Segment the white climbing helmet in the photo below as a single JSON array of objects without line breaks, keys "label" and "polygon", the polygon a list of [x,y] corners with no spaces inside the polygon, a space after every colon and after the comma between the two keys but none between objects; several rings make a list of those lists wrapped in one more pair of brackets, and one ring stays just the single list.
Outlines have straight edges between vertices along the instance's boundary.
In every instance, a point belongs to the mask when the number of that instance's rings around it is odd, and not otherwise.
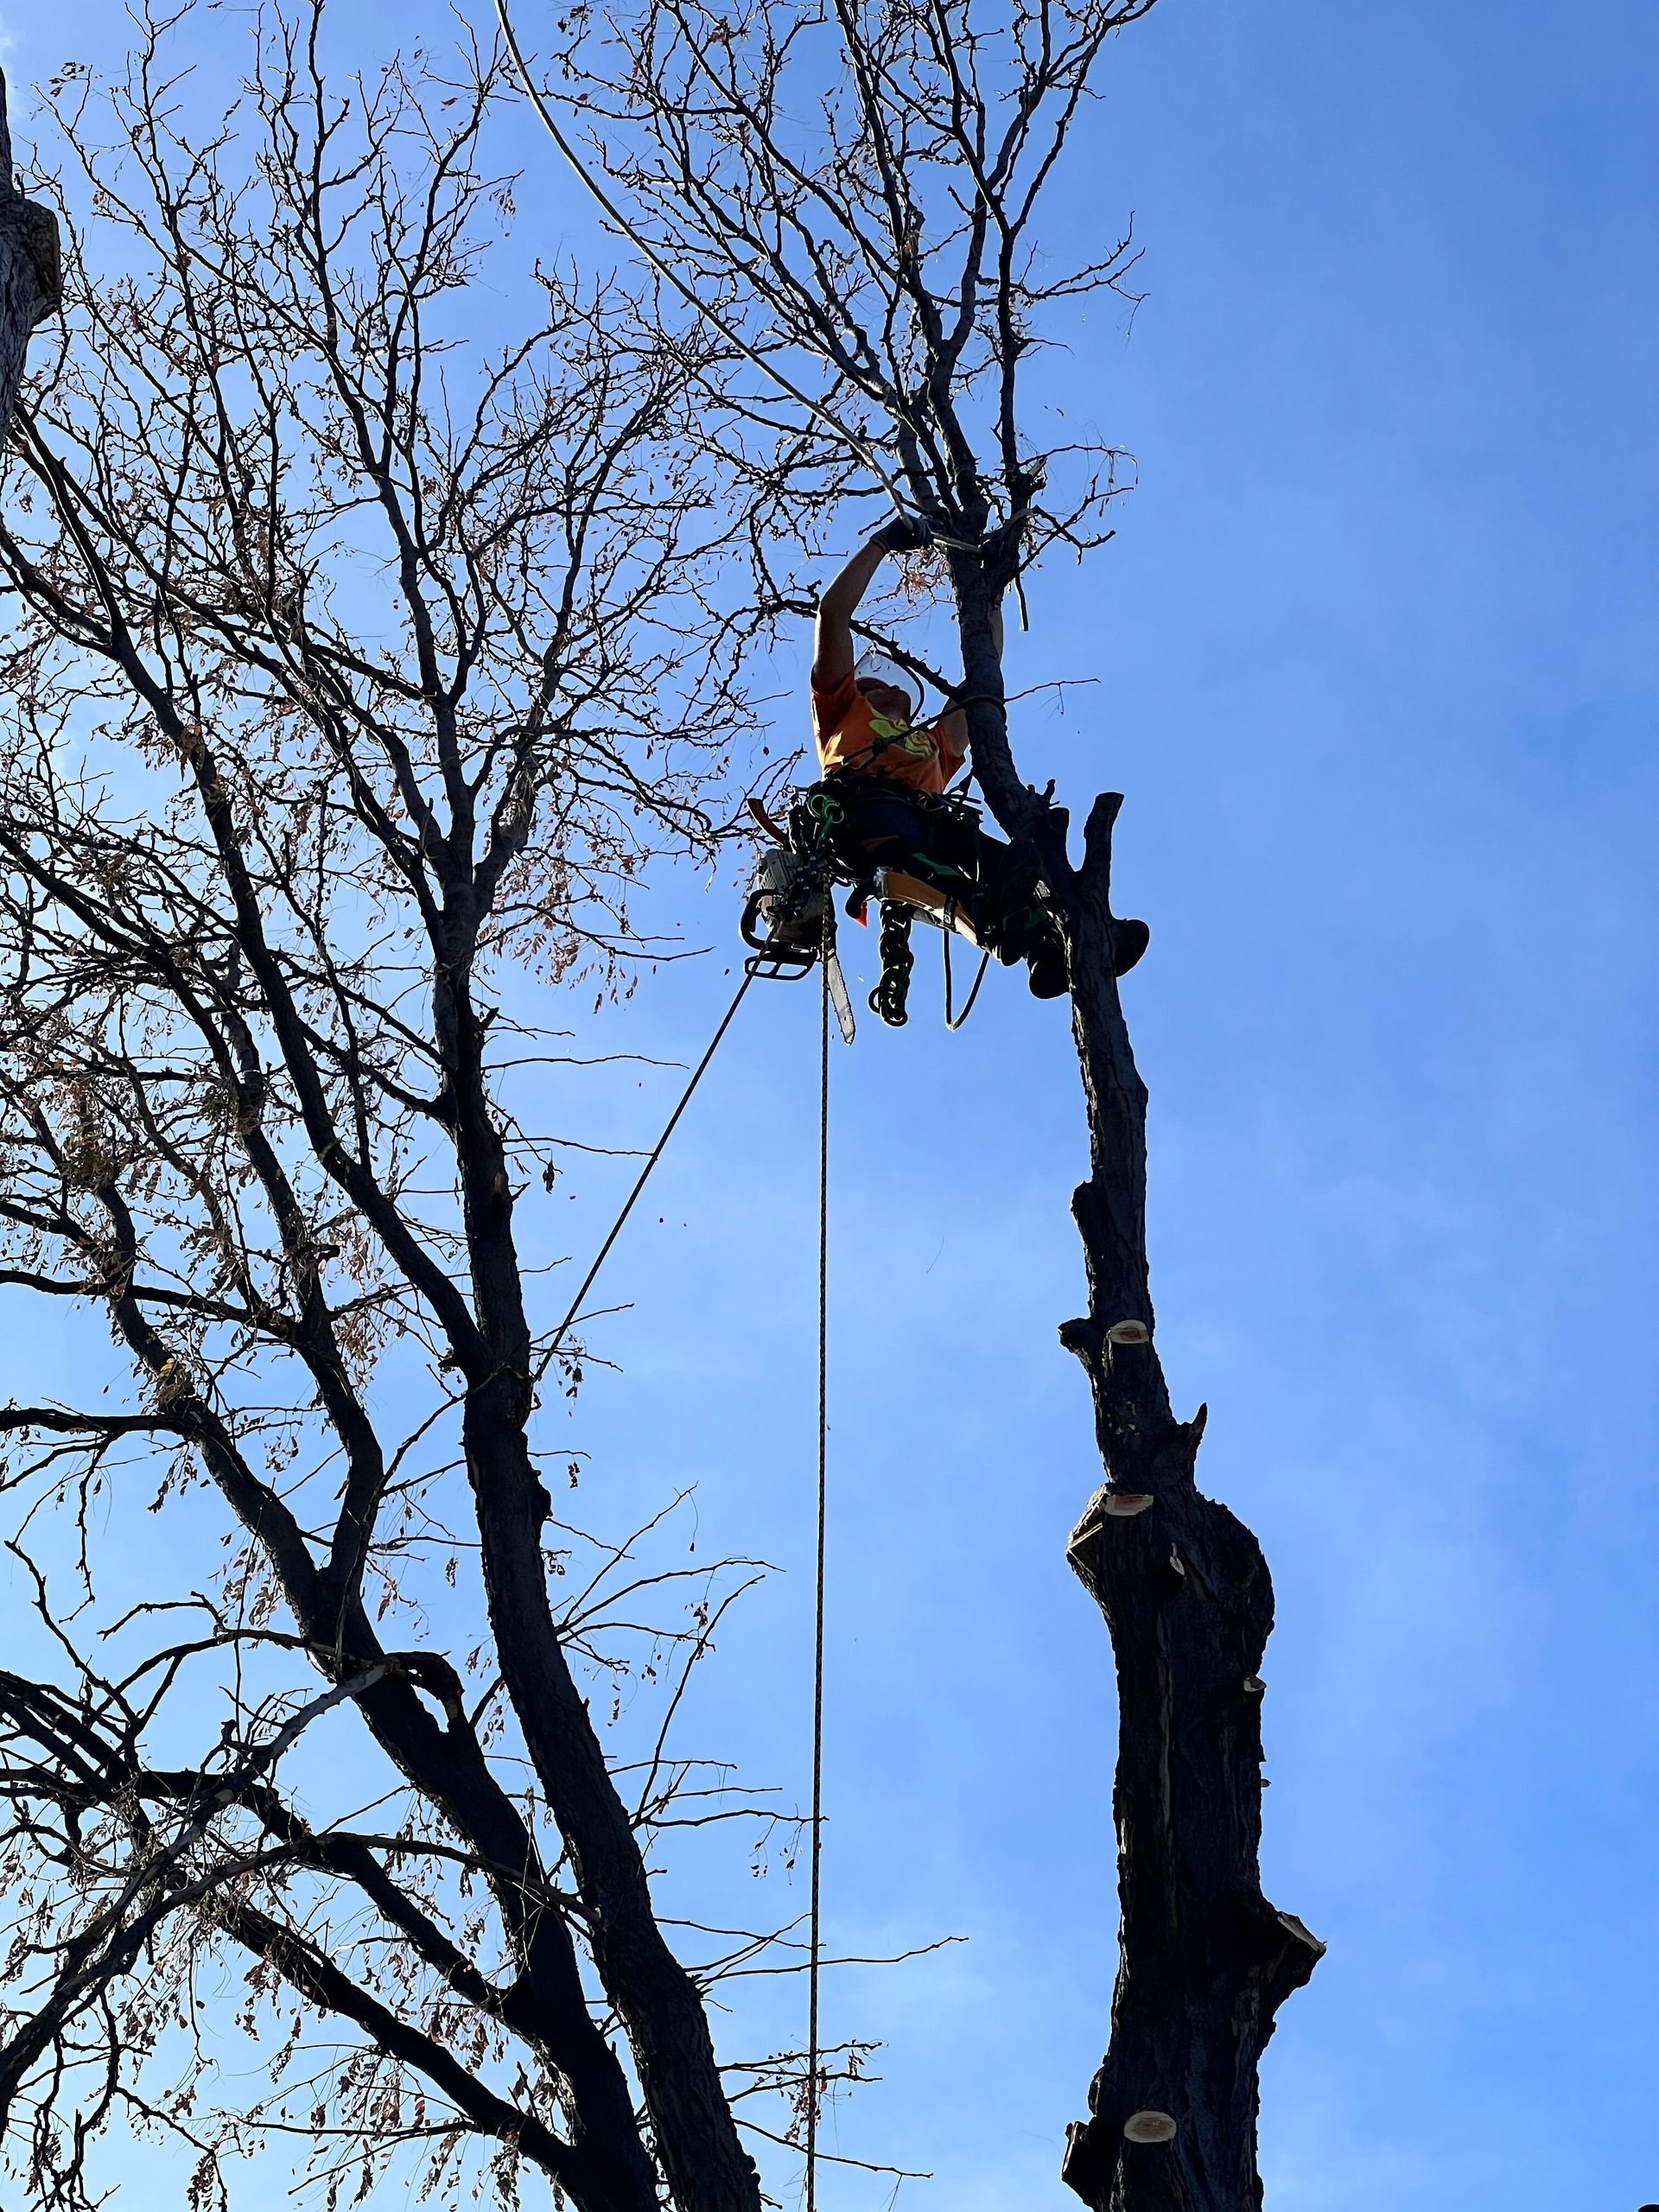
[{"label": "white climbing helmet", "polygon": [[921,685],[916,677],[886,654],[871,648],[860,656],[854,671],[855,682],[875,680],[899,690],[905,694],[912,721],[920,716],[923,696]]}]

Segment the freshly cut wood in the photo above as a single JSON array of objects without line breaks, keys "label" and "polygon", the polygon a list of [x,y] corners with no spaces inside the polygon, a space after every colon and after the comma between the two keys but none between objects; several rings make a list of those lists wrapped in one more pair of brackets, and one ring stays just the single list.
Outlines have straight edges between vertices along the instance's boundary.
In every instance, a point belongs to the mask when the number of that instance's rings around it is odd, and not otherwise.
[{"label": "freshly cut wood", "polygon": [[1105,1332],[1106,1341],[1116,1345],[1143,1345],[1150,1343],[1150,1332],[1144,1323],[1135,1319],[1124,1319],[1109,1325]]},{"label": "freshly cut wood", "polygon": [[1126,2139],[1135,2144],[1160,2144],[1172,2140],[1177,2133],[1177,2123],[1171,2114],[1151,2108],[1143,2108],[1132,2114],[1124,2123],[1123,2133]]},{"label": "freshly cut wood", "polygon": [[1067,1541],[1069,1552],[1099,1534],[1104,1521],[1109,1518],[1122,1520],[1135,1518],[1149,1509],[1156,1501],[1151,1493],[1119,1491],[1103,1485],[1091,1496],[1084,1513]]},{"label": "freshly cut wood", "polygon": [[1297,1915],[1281,1910],[1277,1914],[1281,1923],[1294,1936],[1310,1948],[1316,1956],[1323,1956],[1326,1948],[1324,1942],[1315,1936]]}]

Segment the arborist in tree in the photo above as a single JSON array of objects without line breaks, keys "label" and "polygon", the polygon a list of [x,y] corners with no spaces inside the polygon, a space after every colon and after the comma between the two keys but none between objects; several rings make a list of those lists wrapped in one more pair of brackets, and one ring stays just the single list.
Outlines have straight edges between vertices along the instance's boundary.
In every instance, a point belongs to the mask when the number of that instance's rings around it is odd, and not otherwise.
[{"label": "arborist in tree", "polygon": [[[925,547],[932,538],[921,519],[898,516],[867,540],[822,594],[817,610],[810,693],[820,770],[845,810],[840,841],[861,854],[870,872],[894,868],[927,886],[964,913],[977,940],[1006,964],[1025,958],[1033,994],[1043,999],[1063,995],[1069,987],[1064,938],[1040,884],[1021,880],[1011,847],[983,832],[976,810],[944,796],[968,758],[968,715],[956,706],[930,724],[921,721],[921,685],[882,654],[856,652],[852,618],[885,557]],[[1148,934],[1142,922],[1121,924],[1117,972],[1127,973],[1145,950]],[[1003,645],[1001,612],[994,609],[991,621],[999,657]]]}]

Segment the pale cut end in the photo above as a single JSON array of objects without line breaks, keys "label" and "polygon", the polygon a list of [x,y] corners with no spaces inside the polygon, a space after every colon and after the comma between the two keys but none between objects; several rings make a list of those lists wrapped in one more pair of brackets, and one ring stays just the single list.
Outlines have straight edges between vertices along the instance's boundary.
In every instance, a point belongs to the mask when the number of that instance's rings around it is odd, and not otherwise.
[{"label": "pale cut end", "polygon": [[1149,1509],[1155,1503],[1152,1495],[1108,1491],[1102,1496],[1102,1510],[1110,1517],[1133,1517]]},{"label": "pale cut end", "polygon": [[1109,1325],[1105,1332],[1105,1341],[1116,1345],[1145,1345],[1150,1342],[1150,1333],[1145,1324],[1136,1319],[1123,1319]]},{"label": "pale cut end", "polygon": [[[1277,1916],[1280,1922],[1293,1936],[1313,1950],[1317,1956],[1323,1956],[1327,1947],[1311,1932],[1301,1920],[1293,1913],[1280,1911]],[[1655,2208],[1647,2208],[1644,2212],[1656,2212]]]},{"label": "pale cut end", "polygon": [[1263,1694],[1267,1687],[1264,1681],[1255,1675],[1249,1675],[1243,1679],[1243,1688],[1246,1694],[1252,1696],[1260,1696]]},{"label": "pale cut end", "polygon": [[1177,2132],[1177,2123],[1170,2114],[1155,2109],[1145,2108],[1133,2113],[1124,2124],[1123,2133],[1126,2140],[1133,2143],[1148,2145],[1166,2143],[1173,2139]]}]

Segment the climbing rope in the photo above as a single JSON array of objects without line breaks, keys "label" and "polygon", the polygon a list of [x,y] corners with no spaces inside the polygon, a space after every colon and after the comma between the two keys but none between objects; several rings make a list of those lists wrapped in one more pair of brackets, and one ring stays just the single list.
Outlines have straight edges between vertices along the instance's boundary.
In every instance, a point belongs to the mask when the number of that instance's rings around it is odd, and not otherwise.
[{"label": "climbing rope", "polygon": [[821,1954],[821,1875],[823,1745],[826,1580],[830,1039],[831,1007],[830,975],[835,927],[833,900],[825,896],[820,963],[823,973],[820,1017],[820,1038],[817,1523],[810,1820],[808,2035],[805,2126],[804,2212],[815,2212],[819,2093],[819,1998]]},{"label": "climbing rope", "polygon": [[[809,2008],[805,2118],[805,2212],[817,2212],[817,2171],[819,2104],[819,2000],[822,1953],[821,1874],[827,1512],[827,1448],[830,1047],[831,1009],[830,967],[835,947],[834,900],[826,889],[822,906],[818,1190],[817,1503],[810,1876]],[[753,968],[746,965],[746,974],[537,1367],[537,1381],[552,1363],[754,979]]]},{"label": "climbing rope", "polygon": [[[829,1286],[829,1159],[831,976],[836,925],[833,898],[827,887],[823,899],[820,970],[816,1550],[812,1707],[808,1990],[808,2044],[806,2058],[804,2212],[817,2212],[817,2174],[820,2089],[820,1992],[822,1955],[822,1852],[827,1537]],[[754,980],[753,964],[747,964],[743,978],[537,1367],[537,1381],[553,1361]],[[955,1026],[967,1018],[978,988],[978,978]],[[948,936],[946,932],[947,1021],[950,1018]],[[821,836],[831,826],[820,821]]]}]

